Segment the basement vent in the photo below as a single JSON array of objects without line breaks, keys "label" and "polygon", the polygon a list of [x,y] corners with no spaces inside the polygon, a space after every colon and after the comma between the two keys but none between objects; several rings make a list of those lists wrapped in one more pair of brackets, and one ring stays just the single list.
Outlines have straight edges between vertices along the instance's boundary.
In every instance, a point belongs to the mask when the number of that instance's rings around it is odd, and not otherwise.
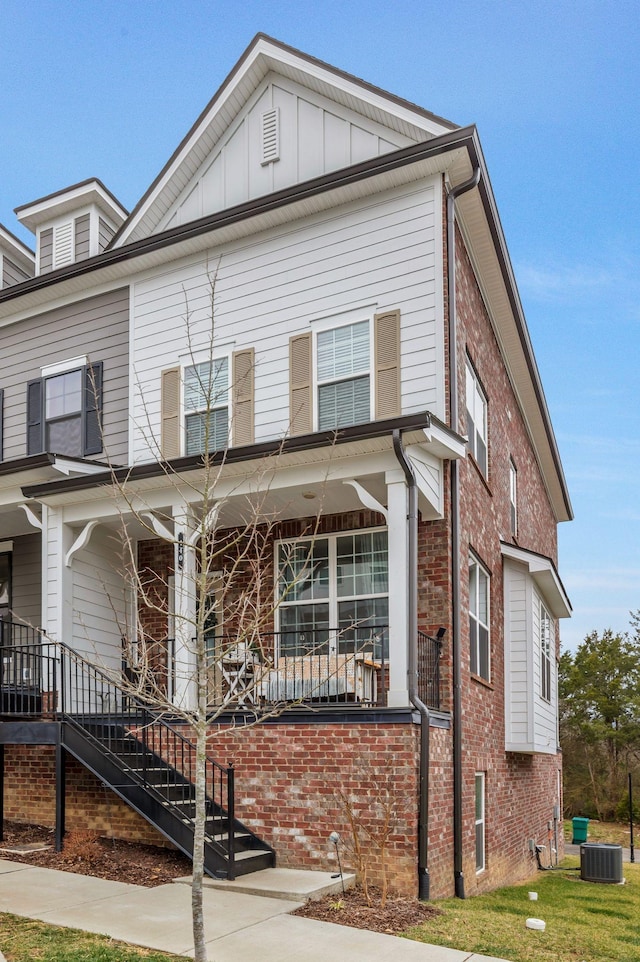
[{"label": "basement vent", "polygon": [[273,109],[263,112],[261,116],[262,134],[262,165],[264,165],[279,160],[279,108],[273,108]]},{"label": "basement vent", "polygon": [[585,843],[580,846],[581,874],[581,879],[586,881],[619,884],[623,882],[622,858],[622,846],[603,843]]}]

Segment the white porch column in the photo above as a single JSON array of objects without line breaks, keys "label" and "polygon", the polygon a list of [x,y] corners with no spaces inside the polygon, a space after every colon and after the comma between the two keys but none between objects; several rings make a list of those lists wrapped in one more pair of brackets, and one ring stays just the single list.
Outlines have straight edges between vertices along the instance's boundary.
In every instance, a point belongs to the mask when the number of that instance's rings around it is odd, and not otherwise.
[{"label": "white porch column", "polygon": [[409,705],[408,681],[409,599],[409,580],[408,575],[409,553],[407,516],[408,510],[408,498],[405,474],[399,469],[386,472],[388,516],[389,616],[389,680],[388,703],[389,707],[405,707]]},{"label": "white porch column", "polygon": [[196,704],[196,690],[195,675],[196,661],[193,640],[196,633],[196,551],[192,543],[194,527],[192,516],[182,507],[174,511],[174,533],[175,606],[174,619],[175,633],[174,702],[177,706],[187,709],[193,709]]},{"label": "white porch column", "polygon": [[43,582],[41,619],[43,627],[52,641],[60,641],[74,649],[73,624],[73,568],[66,564],[67,554],[71,548],[74,540],[73,529],[63,521],[62,508],[43,508],[42,567],[42,576]]}]

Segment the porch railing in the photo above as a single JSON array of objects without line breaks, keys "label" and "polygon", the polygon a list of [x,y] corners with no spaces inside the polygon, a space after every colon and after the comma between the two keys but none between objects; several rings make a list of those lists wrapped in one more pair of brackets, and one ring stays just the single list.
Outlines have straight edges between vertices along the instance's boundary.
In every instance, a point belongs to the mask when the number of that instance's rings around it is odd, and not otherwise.
[{"label": "porch railing", "polygon": [[441,706],[441,689],[440,666],[442,647],[442,641],[432,637],[418,630],[417,648],[418,658],[418,694],[427,707],[439,710]]}]

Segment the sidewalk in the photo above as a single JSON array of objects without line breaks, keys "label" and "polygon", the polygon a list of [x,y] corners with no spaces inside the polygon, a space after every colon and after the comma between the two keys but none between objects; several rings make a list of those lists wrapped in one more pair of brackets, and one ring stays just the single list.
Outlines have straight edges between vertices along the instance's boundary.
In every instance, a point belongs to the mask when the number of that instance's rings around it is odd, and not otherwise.
[{"label": "sidewalk", "polygon": [[[52,870],[0,859],[0,911],[105,935],[129,943],[188,957],[194,955],[191,926],[190,885],[172,883],[152,888],[148,888]],[[400,938],[289,915],[302,902],[283,898],[264,897],[208,886],[204,890],[206,936],[211,958],[218,962],[237,962],[239,958],[258,959],[262,962],[282,962],[283,955],[304,962],[324,962],[331,957],[344,962],[403,962],[507,962],[475,954],[411,941]]]}]

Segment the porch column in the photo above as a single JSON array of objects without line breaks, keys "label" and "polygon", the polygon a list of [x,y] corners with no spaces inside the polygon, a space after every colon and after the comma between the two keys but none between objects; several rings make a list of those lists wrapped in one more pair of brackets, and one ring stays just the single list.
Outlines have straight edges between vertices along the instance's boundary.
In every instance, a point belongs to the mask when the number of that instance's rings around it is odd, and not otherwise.
[{"label": "porch column", "polygon": [[193,641],[196,630],[196,551],[191,543],[194,526],[192,516],[183,506],[174,512],[174,534],[175,605],[174,620],[175,642],[174,687],[174,704],[183,708],[191,709],[195,707],[196,699],[195,669],[196,665]]},{"label": "porch column", "polygon": [[389,618],[389,687],[387,704],[391,707],[405,707],[409,705],[408,678],[409,605],[408,576],[409,552],[407,519],[408,507],[407,488],[404,473],[399,469],[386,472],[388,516]]}]

